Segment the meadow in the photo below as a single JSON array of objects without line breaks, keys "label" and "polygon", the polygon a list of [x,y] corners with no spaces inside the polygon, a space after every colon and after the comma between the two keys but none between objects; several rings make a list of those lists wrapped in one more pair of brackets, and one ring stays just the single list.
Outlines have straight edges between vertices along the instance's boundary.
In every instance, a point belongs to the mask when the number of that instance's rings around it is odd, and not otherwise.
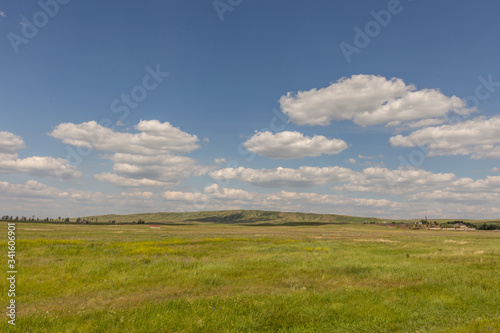
[{"label": "meadow", "polygon": [[[152,229],[147,225],[94,225],[17,222],[16,226],[17,242],[17,317],[15,330],[21,332],[500,332],[500,231],[443,231],[398,229],[377,225],[334,224],[294,225],[256,225],[199,223],[162,225],[160,229]],[[1,248],[7,254],[7,225],[3,221],[0,225],[2,237]],[[7,305],[7,280],[3,278],[0,283],[2,290],[2,307]],[[0,324],[0,331],[5,332],[13,330],[5,315]],[[7,272],[7,259],[5,254],[4,267]]]}]

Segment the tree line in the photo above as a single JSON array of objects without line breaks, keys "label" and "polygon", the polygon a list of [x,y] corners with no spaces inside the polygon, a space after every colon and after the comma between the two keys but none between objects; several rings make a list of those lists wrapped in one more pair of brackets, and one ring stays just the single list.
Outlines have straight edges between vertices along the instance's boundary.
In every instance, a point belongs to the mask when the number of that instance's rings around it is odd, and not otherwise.
[{"label": "tree line", "polygon": [[56,218],[48,218],[50,217],[43,218],[35,217],[35,215],[34,215],[30,217],[23,216],[19,217],[20,216],[15,216],[3,215],[0,220],[9,221],[27,221],[34,222],[32,221],[52,222],[70,222],[70,218],[68,217],[64,218],[60,217]]}]

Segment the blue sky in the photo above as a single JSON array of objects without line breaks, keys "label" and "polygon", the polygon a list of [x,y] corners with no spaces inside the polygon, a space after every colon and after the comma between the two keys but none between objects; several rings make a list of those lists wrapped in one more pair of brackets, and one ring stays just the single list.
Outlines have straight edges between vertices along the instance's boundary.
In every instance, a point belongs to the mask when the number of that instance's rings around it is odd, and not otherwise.
[{"label": "blue sky", "polygon": [[331,213],[398,218],[432,217],[467,218],[498,218],[500,193],[500,89],[498,1],[439,1],[251,1],[247,0],[193,1],[43,1],[4,1],[0,6],[0,57],[0,209],[2,215],[73,216],[112,213],[230,209],[258,209]]}]

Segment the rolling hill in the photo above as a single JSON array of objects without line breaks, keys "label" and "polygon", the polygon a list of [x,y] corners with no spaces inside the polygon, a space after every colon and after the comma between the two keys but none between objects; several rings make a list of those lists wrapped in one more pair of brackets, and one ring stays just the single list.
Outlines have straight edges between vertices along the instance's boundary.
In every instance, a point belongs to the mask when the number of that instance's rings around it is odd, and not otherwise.
[{"label": "rolling hill", "polygon": [[[361,224],[391,222],[402,223],[411,223],[420,221],[420,219],[395,220],[370,217],[361,217],[332,214],[323,214],[292,212],[267,211],[255,210],[223,210],[221,211],[206,211],[175,213],[171,212],[143,213],[123,215],[113,214],[79,217],[90,221],[104,224],[114,220],[119,223],[132,223],[142,220],[146,223],[167,224],[189,224],[212,223],[268,225],[304,225],[327,224]],[[485,223],[488,224],[494,224],[500,226],[500,220],[488,220],[458,219],[465,222],[469,222],[478,225]],[[429,219],[429,221],[435,221],[440,224],[457,220],[457,219]],[[70,221],[75,222],[77,218],[71,218]]]},{"label": "rolling hill", "polygon": [[[208,211],[177,213],[168,212],[150,213],[146,213],[123,215],[112,214],[106,215],[80,217],[83,219],[90,219],[105,223],[114,220],[117,222],[136,222],[140,219],[148,223],[202,223],[206,222],[215,223],[246,223],[269,224],[298,224],[349,223],[355,223],[359,224],[373,222],[382,222],[386,220],[376,218],[358,217],[330,214],[316,214],[310,213],[288,212],[249,210],[225,210],[223,211]],[[74,222],[76,218],[70,220]]]}]

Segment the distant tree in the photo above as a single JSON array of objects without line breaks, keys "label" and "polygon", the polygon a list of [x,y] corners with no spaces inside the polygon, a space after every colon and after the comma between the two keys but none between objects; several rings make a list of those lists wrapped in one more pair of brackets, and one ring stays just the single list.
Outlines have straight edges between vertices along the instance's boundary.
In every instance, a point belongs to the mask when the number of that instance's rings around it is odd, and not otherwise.
[{"label": "distant tree", "polygon": [[488,224],[484,223],[478,227],[477,230],[495,230],[500,229],[500,226],[493,224]]}]

